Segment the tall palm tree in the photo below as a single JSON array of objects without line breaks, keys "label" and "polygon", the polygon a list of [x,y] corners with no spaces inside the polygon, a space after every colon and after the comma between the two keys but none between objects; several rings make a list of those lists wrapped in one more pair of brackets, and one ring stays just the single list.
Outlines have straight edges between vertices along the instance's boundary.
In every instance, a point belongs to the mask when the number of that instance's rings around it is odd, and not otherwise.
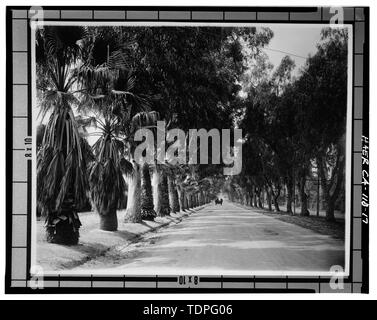
[{"label": "tall palm tree", "polygon": [[96,159],[89,165],[89,177],[90,193],[93,205],[100,217],[100,229],[108,231],[116,231],[118,226],[117,215],[116,211],[123,194],[125,193],[126,186],[122,174],[122,169],[125,170],[122,166],[124,158],[122,158],[123,142],[117,136],[117,132],[118,126],[117,119],[112,119],[110,115],[106,115],[103,120],[96,119],[101,131],[101,137],[94,143],[93,148]]},{"label": "tall palm tree", "polygon": [[113,231],[117,230],[117,220],[116,211],[121,195],[125,193],[126,187],[123,176],[125,174],[128,187],[128,194],[126,215],[128,220],[134,222],[141,222],[140,205],[140,167],[131,159],[132,149],[132,137],[137,128],[137,112],[149,110],[149,102],[146,96],[134,92],[134,88],[136,79],[131,68],[128,49],[131,43],[122,38],[123,34],[120,28],[92,29],[91,38],[87,45],[86,62],[76,70],[83,88],[82,93],[81,110],[90,113],[94,111],[98,114],[94,119],[101,131],[93,133],[101,136],[93,147],[97,160],[91,165],[89,177],[92,201],[94,202],[101,219],[100,228],[106,230]]},{"label": "tall palm tree", "polygon": [[77,102],[74,92],[74,88],[77,78],[72,68],[80,59],[82,50],[81,44],[87,35],[85,28],[74,26],[64,27],[46,26],[36,31],[36,46],[37,84],[40,112],[42,120],[49,114],[49,119],[45,129],[42,142],[37,154],[37,201],[42,211],[42,215],[46,216],[46,233],[47,241],[62,244],[77,244],[79,237],[79,230],[81,223],[77,214],[76,208],[85,202],[87,189],[86,160],[83,151],[83,141],[79,134],[78,128],[72,108]]}]

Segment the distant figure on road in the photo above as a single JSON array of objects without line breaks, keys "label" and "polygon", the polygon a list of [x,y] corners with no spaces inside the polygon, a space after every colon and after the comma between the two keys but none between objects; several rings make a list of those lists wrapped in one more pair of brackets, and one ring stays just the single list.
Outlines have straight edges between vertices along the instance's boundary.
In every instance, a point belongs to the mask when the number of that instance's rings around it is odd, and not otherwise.
[{"label": "distant figure on road", "polygon": [[223,199],[220,199],[216,198],[215,203],[215,205],[219,204],[222,205],[223,201]]}]

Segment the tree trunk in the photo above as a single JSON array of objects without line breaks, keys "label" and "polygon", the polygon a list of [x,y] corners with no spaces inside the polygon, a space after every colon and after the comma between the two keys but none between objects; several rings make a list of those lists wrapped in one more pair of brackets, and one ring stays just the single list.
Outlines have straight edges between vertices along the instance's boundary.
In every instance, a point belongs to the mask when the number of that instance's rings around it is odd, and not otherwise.
[{"label": "tree trunk", "polygon": [[278,212],[280,212],[280,210],[278,202],[279,195],[274,194],[273,199],[274,199],[273,203],[274,202],[275,211]]},{"label": "tree trunk", "polygon": [[248,195],[246,191],[244,189],[243,197],[243,201],[245,206],[246,205],[247,207],[248,203]]},{"label": "tree trunk", "polygon": [[254,196],[253,187],[250,187],[249,194],[249,204],[252,208],[253,206],[253,202]]},{"label": "tree trunk", "polygon": [[335,201],[331,201],[331,200],[327,202],[326,213],[326,220],[329,221],[335,221],[335,213],[334,215],[335,207]]},{"label": "tree trunk", "polygon": [[134,169],[131,175],[126,176],[126,180],[128,187],[127,210],[126,208],[125,222],[129,222],[138,223],[142,222],[141,209],[141,189],[140,172],[137,164],[135,162],[133,165]]},{"label": "tree trunk", "polygon": [[200,190],[199,197],[199,205],[201,206],[205,204],[204,195],[205,194],[201,191]]},{"label": "tree trunk", "polygon": [[118,226],[117,213],[115,208],[112,208],[107,211],[109,212],[101,213],[99,214],[100,220],[100,229],[106,231],[117,231]]},{"label": "tree trunk", "polygon": [[169,201],[172,214],[180,211],[180,207],[179,202],[177,190],[174,180],[169,175],[168,180],[168,185],[169,197]]},{"label": "tree trunk", "polygon": [[185,202],[185,196],[183,188],[184,187],[178,186],[177,190],[178,194],[178,198],[179,202],[180,210],[185,211],[187,208]]},{"label": "tree trunk", "polygon": [[293,213],[292,209],[293,195],[293,181],[292,177],[289,176],[287,179],[287,186],[286,184],[287,190],[287,203],[286,212],[291,214]]},{"label": "tree trunk", "polygon": [[306,177],[306,175],[305,174],[301,174],[299,184],[300,197],[301,207],[301,211],[300,215],[303,216],[309,216],[308,205],[308,197],[305,191]]},{"label": "tree trunk", "polygon": [[266,190],[267,198],[268,210],[271,211],[272,211],[272,200],[271,191],[269,187],[267,187]]},{"label": "tree trunk", "polygon": [[161,179],[159,171],[156,164],[155,164],[152,175],[152,183],[153,199],[154,209],[156,213],[158,207],[160,207],[160,199],[159,195],[160,181]]},{"label": "tree trunk", "polygon": [[[344,177],[344,172],[343,174],[345,163],[345,158],[342,152],[342,147],[338,147],[338,152],[336,164],[334,168],[333,167],[333,172],[329,182],[327,181],[327,177],[325,173],[326,165],[322,158],[318,157],[317,161],[320,177],[322,189],[324,196],[326,204],[326,220],[331,221],[335,221],[335,204],[339,196]],[[333,191],[332,195],[330,192],[331,188]]]},{"label": "tree trunk", "polygon": [[189,210],[191,208],[190,197],[189,195],[186,195],[185,198],[186,205]]},{"label": "tree trunk", "polygon": [[149,220],[153,221],[156,216],[156,212],[154,210],[153,196],[152,191],[151,180],[149,171],[149,167],[147,163],[145,163],[142,168],[141,173],[141,215],[143,220]]},{"label": "tree trunk", "polygon": [[253,202],[254,206],[253,204],[254,207],[258,207],[257,198],[257,192],[255,188],[253,195]]},{"label": "tree trunk", "polygon": [[244,188],[242,189],[242,193],[243,201],[242,199],[243,205],[246,205],[247,207],[248,203],[248,196],[246,188]]},{"label": "tree trunk", "polygon": [[73,196],[72,192],[68,192],[62,204],[60,212],[49,213],[46,219],[46,242],[53,243],[65,245],[74,245],[78,244],[79,236],[79,230],[81,223],[78,215],[76,209],[74,196]]},{"label": "tree trunk", "polygon": [[244,194],[244,203],[247,207],[249,204],[249,195],[247,190],[245,187]]},{"label": "tree trunk", "polygon": [[263,205],[262,199],[263,195],[263,193],[261,189],[259,189],[258,196],[258,207],[260,208],[264,208]]},{"label": "tree trunk", "polygon": [[156,208],[156,212],[158,216],[162,217],[170,214],[169,196],[167,174],[162,171],[161,170],[160,177],[161,177],[159,186],[158,191],[158,196],[159,200],[158,203],[158,207]]}]

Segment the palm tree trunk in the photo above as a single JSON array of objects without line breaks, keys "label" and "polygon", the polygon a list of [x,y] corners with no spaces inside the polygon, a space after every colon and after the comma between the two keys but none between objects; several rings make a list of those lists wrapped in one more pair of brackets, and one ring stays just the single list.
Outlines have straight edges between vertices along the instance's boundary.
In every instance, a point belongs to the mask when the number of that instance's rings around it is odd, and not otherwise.
[{"label": "palm tree trunk", "polygon": [[156,216],[156,212],[154,210],[153,198],[152,191],[151,180],[149,171],[149,167],[147,163],[145,163],[142,168],[141,173],[141,211],[142,219],[145,220],[151,220],[153,221]]},{"label": "palm tree trunk", "polygon": [[140,172],[138,167],[136,163],[133,163],[134,169],[132,174],[127,176],[126,180],[128,187],[128,191],[127,206],[125,220],[127,222],[139,223],[142,222],[141,209],[141,189]]},{"label": "palm tree trunk", "polygon": [[116,208],[111,208],[107,211],[109,212],[101,213],[99,214],[100,220],[100,229],[106,231],[117,231],[118,225],[117,215]]},{"label": "palm tree trunk", "polygon": [[169,201],[172,214],[180,211],[180,207],[178,197],[177,189],[174,181],[172,177],[168,176],[168,183]]},{"label": "palm tree trunk", "polygon": [[157,213],[157,209],[160,205],[159,189],[160,187],[160,175],[156,163],[155,166],[153,170],[152,179],[152,183],[153,199],[154,209]]},{"label": "palm tree trunk", "polygon": [[155,210],[158,216],[162,217],[170,214],[169,198],[168,187],[168,183],[166,174],[161,170],[159,170],[156,168],[154,172],[154,177],[153,181],[154,187],[154,196],[156,193],[156,197]]},{"label": "palm tree trunk", "polygon": [[74,203],[74,198],[72,192],[68,192],[66,196],[64,201],[61,207],[61,211],[57,212],[49,213],[46,220],[46,242],[67,245],[77,245],[79,238],[79,230],[81,223],[76,211]]}]

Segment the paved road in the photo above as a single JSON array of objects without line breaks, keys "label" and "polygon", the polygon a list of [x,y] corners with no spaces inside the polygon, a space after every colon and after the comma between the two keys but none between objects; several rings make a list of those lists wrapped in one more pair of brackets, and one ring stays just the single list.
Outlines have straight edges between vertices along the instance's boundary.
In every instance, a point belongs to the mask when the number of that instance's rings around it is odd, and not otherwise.
[{"label": "paved road", "polygon": [[248,274],[260,271],[299,271],[328,271],[332,265],[344,265],[344,242],[295,225],[286,223],[254,211],[250,209],[244,209],[225,201],[222,206],[211,205],[193,214],[178,224],[161,230],[148,236],[143,241],[107,257],[105,260],[92,263],[86,266],[96,269],[104,269],[110,267],[113,272],[127,274],[210,274]]}]

